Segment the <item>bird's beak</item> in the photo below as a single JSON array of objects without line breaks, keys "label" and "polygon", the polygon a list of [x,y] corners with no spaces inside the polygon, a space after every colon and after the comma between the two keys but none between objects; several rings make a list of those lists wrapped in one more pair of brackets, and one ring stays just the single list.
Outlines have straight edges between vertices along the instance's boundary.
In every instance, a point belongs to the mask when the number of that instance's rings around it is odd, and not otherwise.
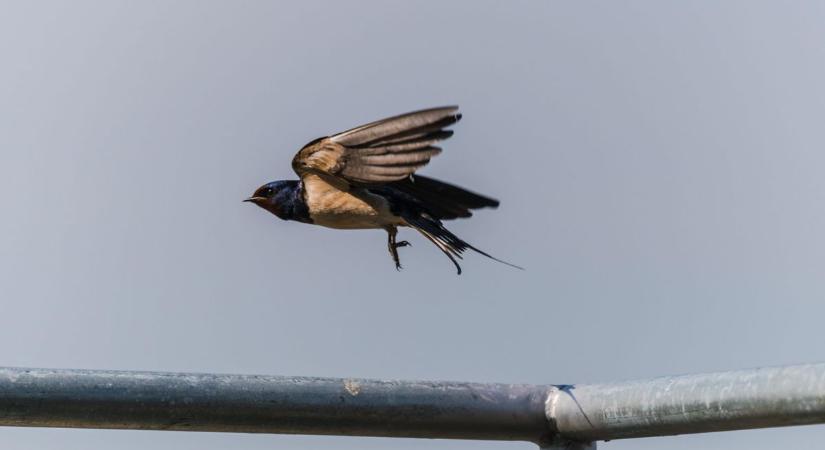
[{"label": "bird's beak", "polygon": [[261,197],[252,196],[242,201],[245,202],[254,202],[262,200],[265,198]]}]

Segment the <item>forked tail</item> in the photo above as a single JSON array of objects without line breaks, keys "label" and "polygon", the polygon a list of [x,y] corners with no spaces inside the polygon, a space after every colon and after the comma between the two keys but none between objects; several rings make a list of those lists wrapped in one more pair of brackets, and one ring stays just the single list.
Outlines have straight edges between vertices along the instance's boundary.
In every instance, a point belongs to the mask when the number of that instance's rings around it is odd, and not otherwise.
[{"label": "forked tail", "polygon": [[462,254],[468,249],[500,263],[519,269],[524,271],[524,268],[497,258],[473,246],[455,235],[444,227],[440,220],[433,218],[426,214],[421,214],[420,216],[410,217],[403,217],[409,225],[418,231],[443,252],[453,263],[457,270],[457,274],[461,275],[462,271],[457,259],[463,259]]}]

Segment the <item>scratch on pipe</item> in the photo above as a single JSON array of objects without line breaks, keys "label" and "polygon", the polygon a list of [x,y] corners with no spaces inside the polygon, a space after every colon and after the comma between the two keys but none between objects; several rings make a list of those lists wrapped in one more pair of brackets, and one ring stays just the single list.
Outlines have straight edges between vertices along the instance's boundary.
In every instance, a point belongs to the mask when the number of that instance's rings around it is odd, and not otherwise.
[{"label": "scratch on pipe", "polygon": [[360,392],[361,391],[361,387],[359,383],[355,380],[345,380],[344,382],[344,386],[346,390],[349,394],[353,396],[357,396]]}]

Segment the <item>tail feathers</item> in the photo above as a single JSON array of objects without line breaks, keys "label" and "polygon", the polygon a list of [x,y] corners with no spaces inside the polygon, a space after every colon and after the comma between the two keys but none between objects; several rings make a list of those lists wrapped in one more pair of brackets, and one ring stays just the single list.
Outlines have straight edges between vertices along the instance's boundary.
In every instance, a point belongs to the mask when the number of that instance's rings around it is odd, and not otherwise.
[{"label": "tail feathers", "polygon": [[495,257],[475,247],[458,237],[447,229],[436,219],[421,215],[422,216],[411,218],[405,218],[409,225],[417,230],[444,253],[451,261],[455,266],[459,275],[463,272],[457,260],[463,258],[462,254],[469,249],[486,257],[503,264],[522,270],[524,270],[524,268],[502,260]]}]

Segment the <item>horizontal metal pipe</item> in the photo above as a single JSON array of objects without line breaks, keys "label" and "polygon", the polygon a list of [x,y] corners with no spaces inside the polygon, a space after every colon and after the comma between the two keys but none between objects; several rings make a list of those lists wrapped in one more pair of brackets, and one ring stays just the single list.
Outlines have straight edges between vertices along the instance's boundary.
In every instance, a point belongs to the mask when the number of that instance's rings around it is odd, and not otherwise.
[{"label": "horizontal metal pipe", "polygon": [[619,383],[560,386],[542,386],[443,382],[412,382],[298,377],[0,368],[0,426],[32,426],[307,434],[532,441],[547,446],[626,438],[818,423],[825,423],[825,364],[818,364],[661,378]]},{"label": "horizontal metal pipe", "polygon": [[551,392],[547,402],[547,416],[553,426],[563,438],[581,442],[769,427],[825,423],[825,364],[805,365],[670,377],[618,383],[565,386],[558,386]]},{"label": "horizontal metal pipe", "polygon": [[27,426],[306,434],[539,441],[550,433],[543,407],[551,386],[538,386],[468,383],[412,382],[322,378],[70,370],[0,368],[0,426]]}]

